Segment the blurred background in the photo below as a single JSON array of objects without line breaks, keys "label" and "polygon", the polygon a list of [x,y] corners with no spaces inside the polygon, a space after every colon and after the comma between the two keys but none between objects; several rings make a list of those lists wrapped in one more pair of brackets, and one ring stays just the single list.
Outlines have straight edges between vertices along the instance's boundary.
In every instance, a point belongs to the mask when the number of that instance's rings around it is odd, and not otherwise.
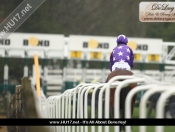
[{"label": "blurred background", "polygon": [[[90,35],[110,37],[116,37],[121,34],[123,34],[129,37],[142,38],[158,38],[164,41],[173,42],[175,41],[175,23],[171,22],[140,22],[139,17],[139,6],[140,0],[133,0],[135,1],[127,0],[124,1],[120,0],[109,0],[111,1],[101,0],[96,1],[88,0],[71,0],[47,0],[14,32],[23,33],[35,33],[58,34],[63,34],[66,38],[70,35]],[[24,58],[8,58],[9,73],[8,82],[10,84],[20,84],[21,80],[23,76],[23,71],[25,60]],[[24,0],[1,0],[0,9],[0,23]],[[61,59],[49,59],[47,64],[49,69],[62,69],[64,61]],[[102,64],[97,61],[88,61],[85,66],[89,69],[100,69]],[[29,76],[32,76],[33,71],[32,67],[34,63],[33,57],[28,59]],[[150,63],[145,65],[146,68],[155,70],[160,68],[159,63]],[[74,68],[78,67],[77,64],[79,64],[81,60],[68,60],[68,66]],[[2,56],[0,59],[0,73],[4,72],[5,59]],[[139,69],[141,66],[136,61],[134,69]],[[105,61],[106,68],[109,72],[109,61]],[[3,75],[1,73],[0,80],[1,84],[4,82]],[[45,63],[43,58],[38,61],[42,65]],[[172,0],[158,0],[161,1],[174,1]],[[169,50],[173,49],[171,46]]]},{"label": "blurred background", "polygon": [[[90,36],[113,37],[114,39],[113,45],[116,45],[115,39],[116,39],[118,35],[123,34],[130,38],[142,38],[144,44],[144,38],[155,39],[159,39],[163,42],[170,42],[174,44],[175,40],[175,22],[140,22],[139,17],[139,4],[142,0],[95,0],[47,0],[18,28],[14,33],[45,34],[60,34],[65,36],[67,43],[70,35],[77,35],[81,36],[85,35]],[[48,59],[44,58],[39,58],[41,77],[41,85],[46,96],[57,94],[60,94],[67,89],[74,87],[78,84],[84,82],[103,82],[109,72],[109,60],[105,59],[98,60],[98,58],[90,60],[79,59],[71,57],[69,58],[52,58]],[[33,67],[34,63],[34,59],[32,58],[0,57],[0,92],[7,88],[13,95],[15,91],[15,86],[21,84],[21,80],[25,75],[31,78],[33,85],[35,85],[35,72]],[[152,60],[146,63],[141,61],[135,61],[135,65],[133,71],[152,76],[159,80],[164,81],[164,75],[168,76],[167,80],[174,84],[175,80],[174,63],[171,63],[170,67],[165,68],[166,63],[161,60],[156,61]],[[7,18],[7,16],[24,0],[0,0],[0,23]],[[169,59],[173,62],[175,61],[174,55],[175,51],[174,46],[165,47],[167,48],[167,54],[173,51]],[[154,0],[155,3],[157,1],[162,2],[173,2],[173,0]],[[144,91],[138,94],[138,101],[144,92]],[[8,74],[8,77],[4,78],[4,74]],[[9,72],[5,73],[5,68]],[[166,60],[166,56],[164,56],[164,60]],[[27,66],[27,71],[24,67]],[[164,72],[169,69],[169,72]],[[153,41],[151,45],[155,44]],[[160,55],[161,58],[164,55]]]},{"label": "blurred background", "polygon": [[[71,34],[88,35],[112,36],[116,36],[122,33],[130,37],[138,37],[159,38],[163,38],[164,41],[171,41],[175,40],[174,35],[174,23],[167,23],[169,22],[163,23],[159,22],[151,23],[144,23],[139,21],[139,3],[143,1],[139,0],[133,0],[135,1],[126,0],[124,1],[120,0],[114,1],[116,0],[107,1],[103,0],[99,0],[95,2],[91,0],[83,0],[85,1],[75,0],[71,1],[65,0],[54,0],[50,1],[46,0],[15,32],[38,33],[50,33],[63,34],[67,36]],[[0,20],[1,22],[24,0],[11,0],[7,1],[5,0],[1,0],[1,4],[0,6],[1,10],[0,15]],[[160,2],[163,1],[170,2],[174,0],[159,0]]]}]

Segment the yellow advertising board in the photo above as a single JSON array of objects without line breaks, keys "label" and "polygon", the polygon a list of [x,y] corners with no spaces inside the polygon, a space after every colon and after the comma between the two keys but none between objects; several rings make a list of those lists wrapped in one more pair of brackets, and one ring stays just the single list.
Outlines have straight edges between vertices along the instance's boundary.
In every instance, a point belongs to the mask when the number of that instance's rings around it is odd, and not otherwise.
[{"label": "yellow advertising board", "polygon": [[[134,61],[141,61],[141,54],[134,54]],[[108,60],[110,58],[111,52],[108,54]]]},{"label": "yellow advertising board", "polygon": [[82,56],[82,52],[80,51],[71,51],[70,55],[72,59],[73,58],[81,58]]},{"label": "yellow advertising board", "polygon": [[160,55],[156,54],[148,54],[148,61],[159,61],[160,59]]},{"label": "yellow advertising board", "polygon": [[93,59],[101,59],[102,57],[102,53],[100,52],[90,52],[90,58]]},{"label": "yellow advertising board", "polygon": [[134,54],[134,60],[136,61],[140,61],[141,59],[141,54]]}]

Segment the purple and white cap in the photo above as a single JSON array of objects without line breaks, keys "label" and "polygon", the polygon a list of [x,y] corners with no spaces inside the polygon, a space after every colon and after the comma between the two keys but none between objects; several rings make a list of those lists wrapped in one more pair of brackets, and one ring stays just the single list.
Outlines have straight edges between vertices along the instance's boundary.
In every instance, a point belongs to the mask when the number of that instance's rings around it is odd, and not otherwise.
[{"label": "purple and white cap", "polygon": [[119,44],[127,44],[128,42],[128,40],[126,36],[124,35],[119,35],[117,38],[116,42]]}]

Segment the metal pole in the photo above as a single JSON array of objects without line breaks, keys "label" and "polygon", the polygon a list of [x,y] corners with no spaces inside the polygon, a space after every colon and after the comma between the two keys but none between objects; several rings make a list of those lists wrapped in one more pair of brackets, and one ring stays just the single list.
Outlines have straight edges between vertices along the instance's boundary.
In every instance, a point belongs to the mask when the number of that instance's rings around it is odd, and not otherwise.
[{"label": "metal pole", "polygon": [[160,78],[162,82],[164,79],[164,75],[165,67],[165,63],[164,62],[160,64],[159,65],[159,70],[161,74],[161,78]]},{"label": "metal pole", "polygon": [[102,62],[102,80],[100,81],[105,82],[105,78],[106,68],[106,56],[105,54]]},{"label": "metal pole", "polygon": [[67,59],[68,58],[64,57],[63,62],[63,81],[62,94],[66,89],[66,71],[67,67],[66,69],[67,65]]},{"label": "metal pole", "polygon": [[8,56],[7,58],[8,55],[6,51],[5,54],[6,52],[5,59],[4,72],[4,85],[3,90],[6,91],[8,90],[8,76],[9,72],[8,74],[9,69],[8,64]]},{"label": "metal pole", "polygon": [[44,67],[43,65],[44,69],[44,78],[42,82],[43,85],[42,85],[45,96],[47,93],[47,82],[48,70],[47,66],[48,62],[48,59],[46,57],[44,60]]},{"label": "metal pole", "polygon": [[[145,64],[143,59],[143,62],[140,63],[140,68],[141,74],[144,74],[145,68]],[[140,93],[141,93],[141,97],[142,97],[144,93],[143,89]]]},{"label": "metal pole", "polygon": [[82,66],[83,70],[82,77],[83,82],[86,82],[86,62],[87,64],[86,59],[86,55],[85,53],[84,60],[82,60]]},{"label": "metal pole", "polygon": [[28,77],[28,62],[27,53],[25,53],[24,66],[24,75],[22,76],[27,77]]}]

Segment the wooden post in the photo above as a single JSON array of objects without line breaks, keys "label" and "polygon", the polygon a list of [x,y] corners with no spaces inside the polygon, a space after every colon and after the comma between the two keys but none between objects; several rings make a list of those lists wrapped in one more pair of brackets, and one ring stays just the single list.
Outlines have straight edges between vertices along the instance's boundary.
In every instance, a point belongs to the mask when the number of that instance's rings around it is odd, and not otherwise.
[{"label": "wooden post", "polygon": [[[39,118],[38,114],[37,116],[37,111],[35,105],[34,95],[31,88],[31,82],[28,77],[24,77],[22,80],[22,85],[23,91],[22,96],[22,100],[24,103],[23,108],[25,112],[25,117],[22,118]],[[27,132],[50,132],[48,128],[49,127],[43,126],[27,126]]]}]

